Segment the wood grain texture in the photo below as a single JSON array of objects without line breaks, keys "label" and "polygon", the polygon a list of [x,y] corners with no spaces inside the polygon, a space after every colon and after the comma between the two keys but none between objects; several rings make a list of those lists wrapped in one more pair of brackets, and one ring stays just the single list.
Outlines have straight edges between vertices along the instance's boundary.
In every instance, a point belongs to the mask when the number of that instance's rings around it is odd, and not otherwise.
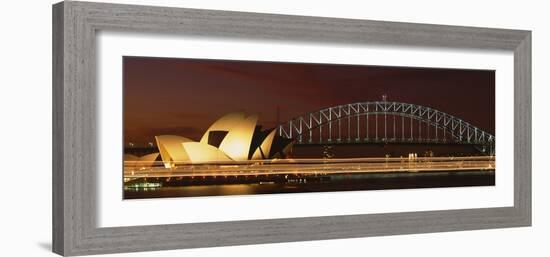
[{"label": "wood grain texture", "polygon": [[532,149],[531,126],[532,122],[531,113],[531,38],[530,32],[525,35],[524,40],[518,45],[514,52],[514,203],[515,207],[520,213],[520,217],[524,218],[526,224],[531,224],[531,203],[531,161]]},{"label": "wood grain texture", "polygon": [[53,10],[52,15],[53,19],[52,26],[52,34],[54,35],[52,39],[52,50],[53,54],[52,61],[53,72],[52,77],[52,125],[53,129],[52,140],[52,172],[53,170],[52,179],[52,223],[53,227],[52,232],[52,247],[53,251],[61,254],[63,253],[64,239],[64,203],[63,198],[64,194],[63,157],[64,128],[63,119],[64,104],[63,95],[63,89],[64,67],[63,69],[64,50],[63,46],[64,40],[64,7],[62,2],[53,6]]},{"label": "wood grain texture", "polygon": [[[111,4],[67,1],[53,6],[53,203],[53,251],[62,255],[77,255],[266,243],[419,233],[526,226],[531,224],[531,37],[530,31],[434,25],[282,15]],[[96,226],[96,165],[97,161],[96,148],[96,51],[95,42],[96,32],[101,30],[128,32],[143,32],[199,36],[304,42],[368,45],[378,44],[423,47],[503,50],[514,51],[515,100],[514,105],[515,128],[514,207],[339,216],[182,224],[105,228]]]}]

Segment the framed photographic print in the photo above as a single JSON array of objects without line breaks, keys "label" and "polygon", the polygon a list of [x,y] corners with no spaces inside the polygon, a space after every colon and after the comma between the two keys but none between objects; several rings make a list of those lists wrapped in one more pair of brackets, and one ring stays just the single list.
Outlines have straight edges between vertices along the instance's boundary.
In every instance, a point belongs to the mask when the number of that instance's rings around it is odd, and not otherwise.
[{"label": "framed photographic print", "polygon": [[249,13],[66,1],[53,6],[54,113],[53,204],[53,249],[62,256],[357,237],[525,226],[531,225],[531,44],[529,31]]}]

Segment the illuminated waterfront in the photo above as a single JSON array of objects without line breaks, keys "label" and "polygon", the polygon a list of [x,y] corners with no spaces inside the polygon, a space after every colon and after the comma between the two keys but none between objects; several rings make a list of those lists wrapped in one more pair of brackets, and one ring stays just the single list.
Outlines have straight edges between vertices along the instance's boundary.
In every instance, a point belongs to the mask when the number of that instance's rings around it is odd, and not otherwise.
[{"label": "illuminated waterfront", "polygon": [[309,192],[389,189],[398,188],[414,188],[494,185],[495,158],[491,156],[471,156],[465,157],[370,158],[316,159],[249,161],[228,164],[222,163],[194,165],[190,164],[182,164],[168,171],[159,162],[156,167],[137,169],[125,169],[125,198],[130,199],[135,198],[193,196],[232,195],[253,194]]}]

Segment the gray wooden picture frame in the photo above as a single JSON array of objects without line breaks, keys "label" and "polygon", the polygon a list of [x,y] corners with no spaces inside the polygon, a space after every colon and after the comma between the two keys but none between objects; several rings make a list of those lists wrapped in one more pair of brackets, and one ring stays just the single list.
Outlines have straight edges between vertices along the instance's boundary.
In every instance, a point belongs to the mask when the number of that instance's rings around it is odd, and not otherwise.
[{"label": "gray wooden picture frame", "polygon": [[[205,10],[66,1],[53,5],[53,251],[62,255],[79,255],[267,243],[450,231],[531,226],[531,31],[389,22]],[[96,226],[96,114],[96,33],[101,30],[164,33],[199,36],[230,37],[234,38],[357,44],[373,44],[514,51],[514,206],[508,207],[336,216],[180,224],[104,228]]]}]

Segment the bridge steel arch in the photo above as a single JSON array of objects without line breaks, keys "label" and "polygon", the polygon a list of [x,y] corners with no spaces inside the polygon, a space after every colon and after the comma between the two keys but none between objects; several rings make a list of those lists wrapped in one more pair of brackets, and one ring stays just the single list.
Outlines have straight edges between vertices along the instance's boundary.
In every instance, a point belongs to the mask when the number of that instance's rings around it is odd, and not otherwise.
[{"label": "bridge steel arch", "polygon": [[[350,143],[439,143],[468,144],[480,146],[489,146],[492,155],[494,152],[495,136],[457,117],[432,108],[414,104],[385,101],[373,101],[371,102],[360,102],[330,107],[296,117],[287,122],[276,126],[279,136],[295,140],[296,144],[327,144]],[[347,130],[347,138],[342,138],[342,123]],[[396,117],[402,118],[397,129],[401,131],[396,131]],[[388,128],[388,117],[394,117],[390,122],[390,128]],[[355,134],[352,139],[352,125],[354,126]],[[314,131],[319,135],[316,139],[313,135]],[[368,122],[377,122],[374,126]],[[428,130],[422,133],[422,127]],[[372,128],[376,130],[373,134]]]}]

